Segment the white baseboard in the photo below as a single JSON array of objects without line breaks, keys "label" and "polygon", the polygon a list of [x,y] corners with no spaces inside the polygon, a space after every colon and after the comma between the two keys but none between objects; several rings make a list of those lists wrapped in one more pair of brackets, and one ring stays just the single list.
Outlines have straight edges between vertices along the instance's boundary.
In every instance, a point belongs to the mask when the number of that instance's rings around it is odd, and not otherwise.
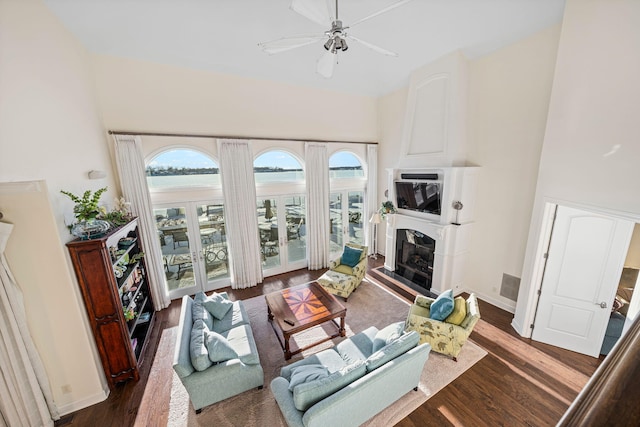
[{"label": "white baseboard", "polygon": [[107,399],[109,395],[110,391],[107,385],[101,392],[88,396],[81,399],[58,407],[59,412],[61,416],[69,414],[85,408],[101,402]]},{"label": "white baseboard", "polygon": [[478,298],[488,303],[504,310],[513,314],[515,314],[516,302],[510,302],[508,303],[503,301],[486,295],[475,290],[467,290],[461,291],[459,292],[475,293]]}]

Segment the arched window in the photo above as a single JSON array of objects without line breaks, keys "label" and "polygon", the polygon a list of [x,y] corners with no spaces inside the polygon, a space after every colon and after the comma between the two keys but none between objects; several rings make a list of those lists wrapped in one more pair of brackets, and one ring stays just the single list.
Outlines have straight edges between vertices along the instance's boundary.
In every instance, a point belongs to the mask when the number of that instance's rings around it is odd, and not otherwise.
[{"label": "arched window", "polygon": [[163,189],[183,187],[194,187],[213,186],[220,185],[220,177],[218,164],[208,156],[196,150],[180,148],[164,152],[154,157],[146,166],[147,181],[150,189]]},{"label": "arched window", "polygon": [[331,179],[356,178],[364,178],[364,171],[360,160],[352,153],[344,151],[339,151],[332,155],[329,160],[330,177]]},{"label": "arched window", "polygon": [[285,151],[273,150],[264,153],[257,157],[254,162],[254,169],[255,179],[257,184],[275,182],[300,182],[304,180],[304,174],[302,166],[298,160],[293,156]]}]

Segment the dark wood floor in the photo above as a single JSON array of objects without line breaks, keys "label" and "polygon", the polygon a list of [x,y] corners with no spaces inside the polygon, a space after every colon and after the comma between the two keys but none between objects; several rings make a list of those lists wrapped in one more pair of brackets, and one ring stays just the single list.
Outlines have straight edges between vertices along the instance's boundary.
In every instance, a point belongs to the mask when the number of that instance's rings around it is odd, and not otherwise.
[{"label": "dark wood floor", "polygon": [[[480,301],[481,320],[470,337],[489,354],[397,425],[403,427],[431,425],[448,426],[543,426],[555,425],[588,378],[599,365],[600,360],[520,338],[511,327],[512,314]],[[140,381],[127,383],[117,386],[105,401],[64,417],[55,426],[134,426],[147,381],[153,383],[154,379],[149,379],[151,364],[163,330],[177,325],[180,309],[180,300],[176,300],[166,309],[158,313],[155,327],[143,360]],[[246,299],[318,279],[322,271],[300,270],[268,278],[259,286],[242,290],[223,289],[234,299]],[[137,425],[159,426],[155,414],[164,412],[168,408],[157,408],[139,416]],[[369,269],[381,266],[384,260],[380,258],[369,261]],[[371,276],[379,282],[385,281],[377,275]],[[406,293],[405,298],[411,300],[412,296]],[[159,387],[164,384],[153,384]]]}]

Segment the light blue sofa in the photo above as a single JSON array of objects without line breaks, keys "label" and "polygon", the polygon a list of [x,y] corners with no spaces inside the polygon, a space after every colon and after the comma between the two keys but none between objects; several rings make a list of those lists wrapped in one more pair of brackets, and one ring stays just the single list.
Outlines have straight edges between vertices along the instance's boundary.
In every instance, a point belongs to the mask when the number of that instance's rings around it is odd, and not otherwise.
[{"label": "light blue sofa", "polygon": [[[417,390],[421,373],[430,353],[431,348],[429,344],[418,345],[420,336],[414,331],[406,332],[374,352],[374,343],[379,330],[373,326],[340,343],[331,349],[322,351],[314,355],[281,368],[281,374],[270,383],[271,390],[288,425],[292,427],[358,426],[383,410],[412,389]],[[321,365],[328,368],[329,376],[301,383],[289,391],[292,374],[302,365],[313,366]]]},{"label": "light blue sofa", "polygon": [[[236,358],[215,364],[200,372],[193,367],[190,350],[193,317],[192,313],[193,299],[187,295],[183,297],[175,351],[173,367],[188,393],[196,413],[200,412],[202,408],[253,388],[262,388],[264,381],[264,374],[260,362],[257,349],[247,314],[241,301],[234,301],[232,307],[220,320],[213,318],[213,331],[218,333],[227,339],[238,355]],[[226,299],[227,293],[221,293]]]}]

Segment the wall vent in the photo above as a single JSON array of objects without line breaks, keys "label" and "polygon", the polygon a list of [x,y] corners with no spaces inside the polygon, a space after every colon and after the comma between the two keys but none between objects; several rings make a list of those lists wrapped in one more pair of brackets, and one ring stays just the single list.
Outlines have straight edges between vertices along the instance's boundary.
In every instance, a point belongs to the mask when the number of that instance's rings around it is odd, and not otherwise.
[{"label": "wall vent", "polygon": [[513,301],[517,301],[520,283],[520,278],[504,273],[503,272],[503,276],[500,291],[500,295]]}]

